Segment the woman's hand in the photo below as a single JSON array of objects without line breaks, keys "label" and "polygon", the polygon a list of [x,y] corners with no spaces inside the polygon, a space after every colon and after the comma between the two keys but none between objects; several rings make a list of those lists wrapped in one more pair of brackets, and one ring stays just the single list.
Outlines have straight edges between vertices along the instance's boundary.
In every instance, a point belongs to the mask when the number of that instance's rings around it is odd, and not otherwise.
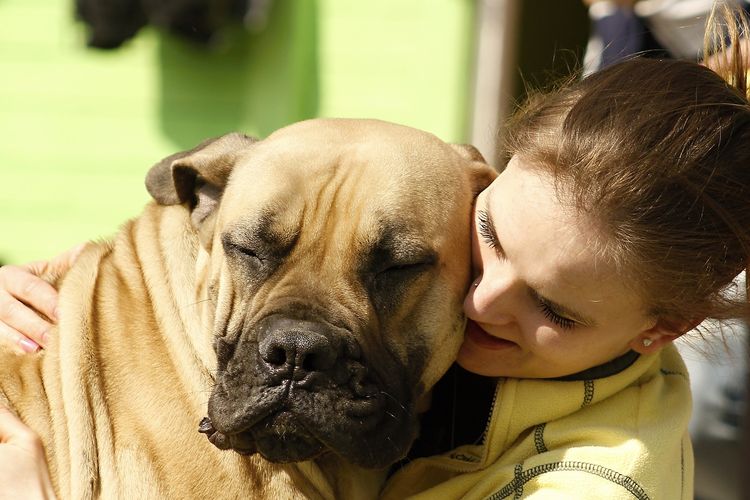
[{"label": "woman's hand", "polygon": [[0,405],[0,499],[52,499],[56,498],[51,481],[42,444],[38,436],[18,419],[8,408]]},{"label": "woman's hand", "polygon": [[13,344],[23,351],[29,353],[34,352],[47,345],[50,330],[57,319],[57,291],[48,283],[39,277],[45,273],[64,274],[73,264],[86,244],[81,244],[71,249],[49,261],[38,261],[20,266],[8,265],[0,267],[0,341]]}]

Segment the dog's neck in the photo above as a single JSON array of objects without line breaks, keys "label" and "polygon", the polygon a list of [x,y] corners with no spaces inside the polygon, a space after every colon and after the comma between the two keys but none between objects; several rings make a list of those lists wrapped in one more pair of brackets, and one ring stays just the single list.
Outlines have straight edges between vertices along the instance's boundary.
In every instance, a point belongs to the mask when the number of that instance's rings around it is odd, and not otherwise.
[{"label": "dog's neck", "polygon": [[[190,223],[189,216],[183,207],[150,205],[142,217],[135,221],[135,231],[146,233],[145,237],[133,242],[143,274],[152,294],[171,299],[170,307],[155,311],[161,323],[161,327],[173,330],[173,335],[164,335],[165,345],[175,366],[179,370],[187,389],[196,391],[203,390],[212,382],[216,364],[214,352],[211,343],[210,324],[204,315],[207,299],[205,295],[197,297],[195,293],[196,288],[199,251],[200,245]],[[163,216],[168,211],[176,212],[171,216]],[[156,256],[148,259],[149,254]]]},{"label": "dog's neck", "polygon": [[196,248],[193,273],[194,281],[192,303],[196,305],[195,311],[199,319],[199,328],[192,331],[191,340],[196,351],[201,354],[202,364],[214,374],[216,367],[216,357],[213,345],[213,333],[212,328],[215,317],[215,305],[209,295],[210,255],[199,243]]}]

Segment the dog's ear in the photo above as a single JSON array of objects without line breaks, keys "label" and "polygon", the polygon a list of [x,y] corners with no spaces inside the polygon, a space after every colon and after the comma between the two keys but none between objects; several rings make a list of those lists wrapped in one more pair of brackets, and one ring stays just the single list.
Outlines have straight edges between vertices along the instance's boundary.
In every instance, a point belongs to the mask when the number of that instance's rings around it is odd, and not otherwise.
[{"label": "dog's ear", "polygon": [[497,171],[490,167],[478,149],[471,145],[467,144],[449,144],[461,157],[471,161],[469,166],[473,189],[475,196],[491,184],[491,182],[498,176]]},{"label": "dog's ear", "polygon": [[239,155],[258,140],[238,133],[232,133],[223,136],[207,140],[190,150],[173,154],[159,162],[150,169],[146,178],[146,188],[151,195],[160,205],[170,205],[185,204],[191,212],[191,222],[198,232],[202,243],[210,249],[211,224],[207,224],[217,208],[230,174]]},{"label": "dog's ear", "polygon": [[487,163],[483,156],[475,146],[468,144],[450,144],[451,147],[460,155],[466,159],[473,161],[478,161],[486,164]]}]

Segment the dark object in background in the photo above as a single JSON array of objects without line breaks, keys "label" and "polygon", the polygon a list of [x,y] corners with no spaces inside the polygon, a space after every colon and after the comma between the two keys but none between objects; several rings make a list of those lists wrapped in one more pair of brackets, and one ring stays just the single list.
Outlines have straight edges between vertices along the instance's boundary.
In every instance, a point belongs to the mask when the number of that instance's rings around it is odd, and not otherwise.
[{"label": "dark object in background", "polygon": [[89,33],[87,44],[91,47],[106,49],[116,48],[136,34],[143,26],[150,25],[161,28],[197,43],[208,44],[217,31],[229,24],[243,21],[250,9],[251,0],[75,0],[76,16],[87,25]]}]

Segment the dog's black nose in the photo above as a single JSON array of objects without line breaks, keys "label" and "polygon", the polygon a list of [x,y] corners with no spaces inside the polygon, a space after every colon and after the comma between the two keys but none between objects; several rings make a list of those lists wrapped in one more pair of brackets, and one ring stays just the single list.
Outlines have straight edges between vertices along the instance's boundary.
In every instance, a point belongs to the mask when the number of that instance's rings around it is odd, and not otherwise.
[{"label": "dog's black nose", "polygon": [[274,324],[272,328],[259,344],[260,356],[269,369],[277,375],[294,380],[300,380],[312,373],[325,371],[333,366],[338,356],[337,350],[322,332],[320,325],[312,322],[292,320],[284,320]]}]

